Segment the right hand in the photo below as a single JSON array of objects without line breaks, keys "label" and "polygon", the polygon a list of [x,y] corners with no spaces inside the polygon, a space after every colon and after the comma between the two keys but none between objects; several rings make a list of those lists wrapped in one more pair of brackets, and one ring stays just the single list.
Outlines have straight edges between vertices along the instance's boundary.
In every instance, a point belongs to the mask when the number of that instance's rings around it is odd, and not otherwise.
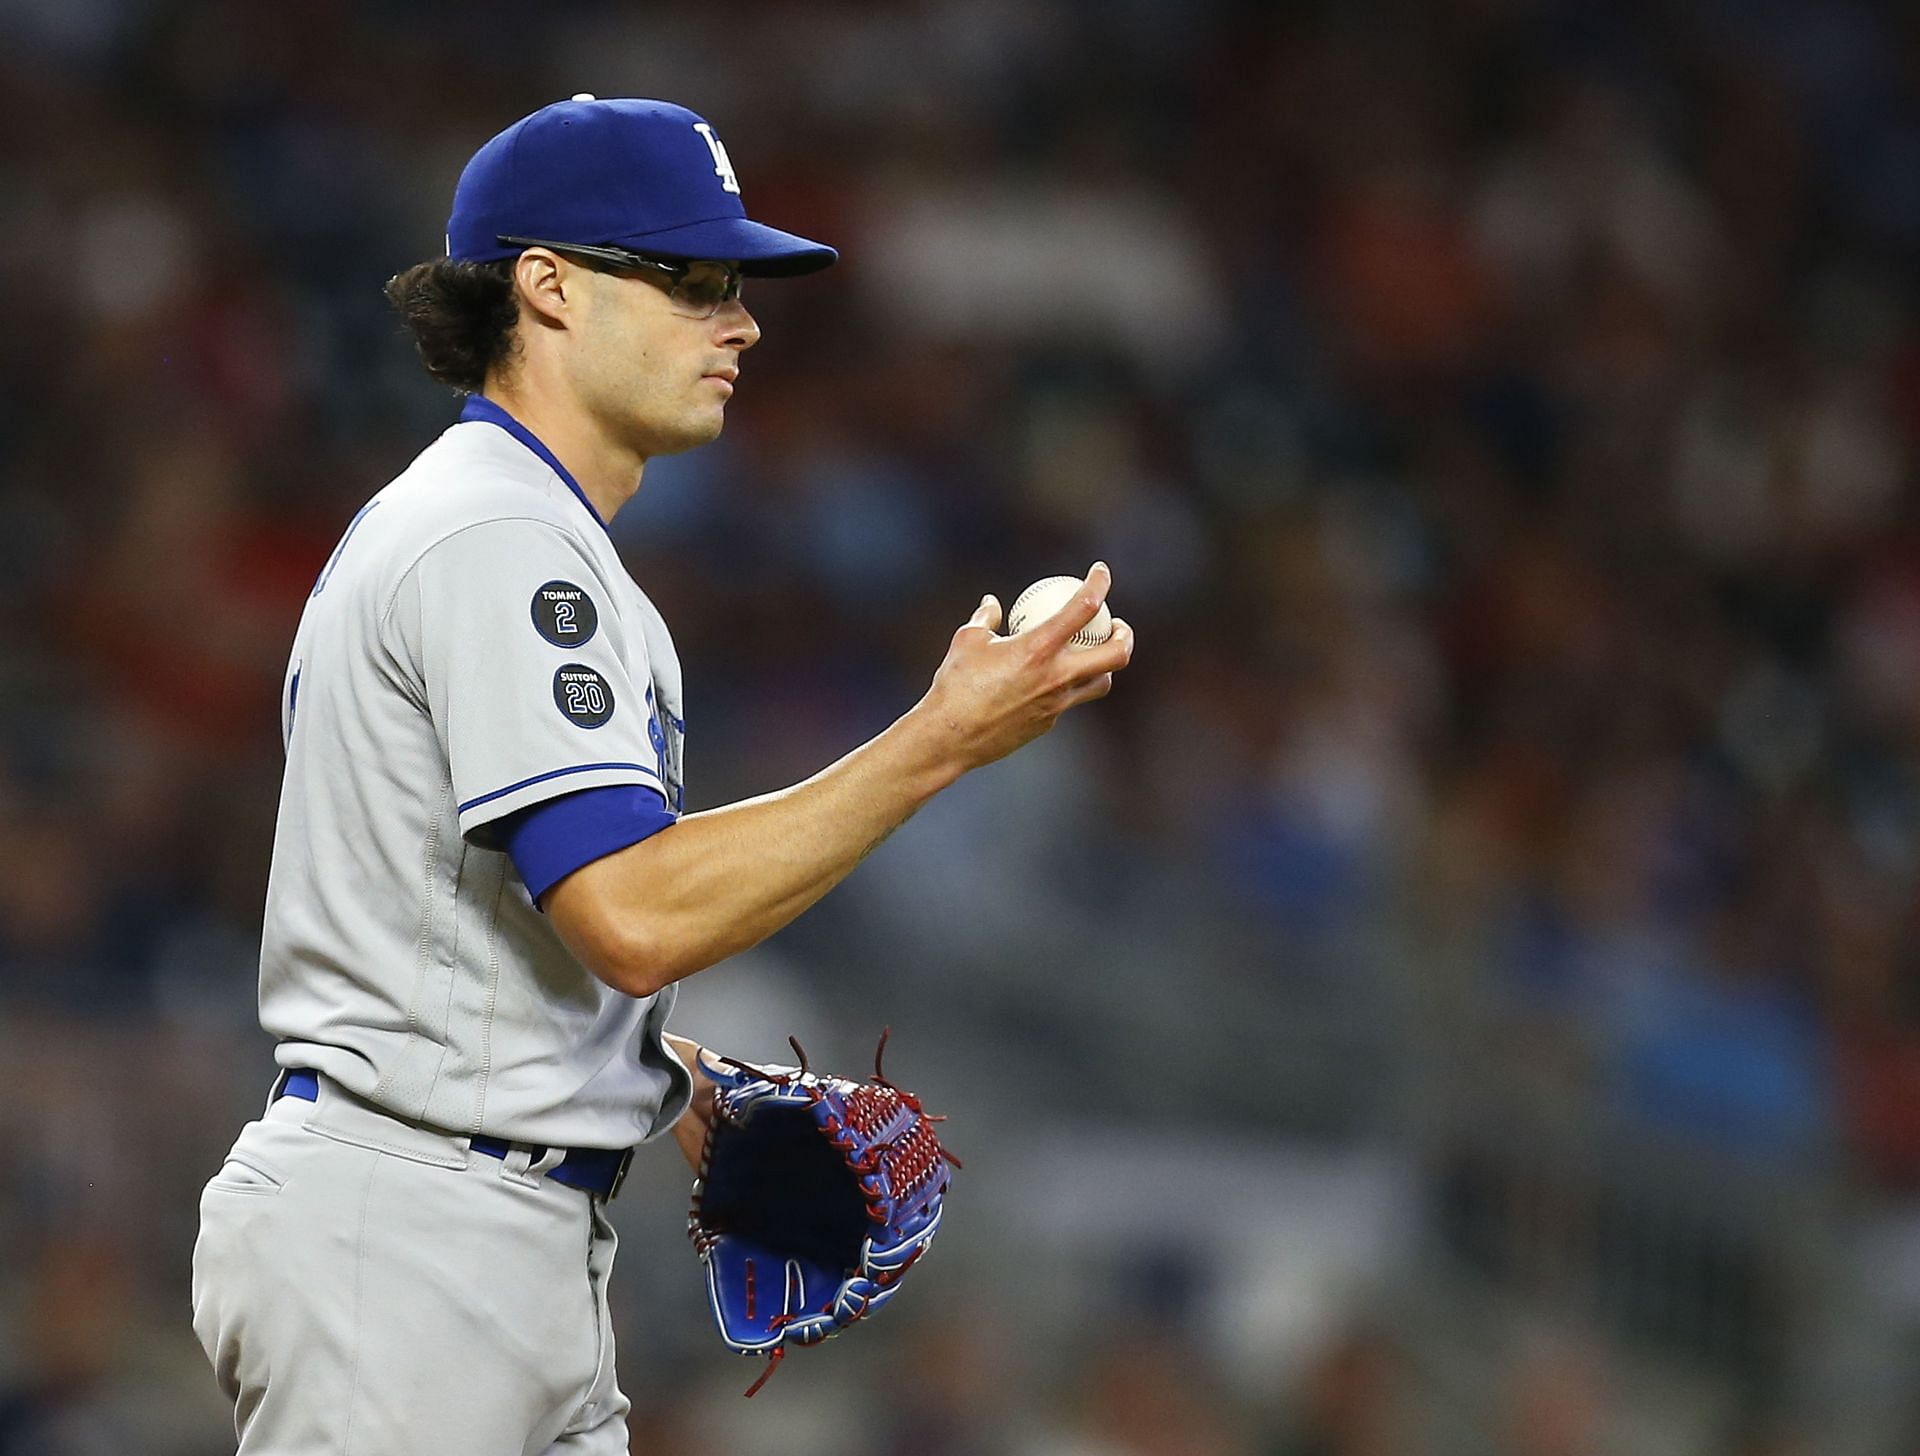
[{"label": "right hand", "polygon": [[995,761],[1049,730],[1066,709],[1107,695],[1114,675],[1129,663],[1134,647],[1134,632],[1126,622],[1115,617],[1108,641],[1089,648],[1071,648],[1070,639],[1096,615],[1111,586],[1111,572],[1104,563],[1096,563],[1080,590],[1051,617],[1012,637],[1000,637],[1001,607],[992,595],[985,596],[970,620],[958,630],[926,696],[916,708],[943,729],[957,765],[963,772]]}]

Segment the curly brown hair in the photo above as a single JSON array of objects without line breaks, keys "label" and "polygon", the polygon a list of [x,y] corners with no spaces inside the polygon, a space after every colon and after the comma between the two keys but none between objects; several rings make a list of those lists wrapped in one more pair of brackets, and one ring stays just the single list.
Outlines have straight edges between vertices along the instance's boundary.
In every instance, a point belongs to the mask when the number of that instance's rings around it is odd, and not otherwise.
[{"label": "curly brown hair", "polygon": [[463,393],[480,392],[489,371],[512,355],[517,347],[518,310],[512,281],[513,261],[477,262],[441,258],[415,265],[387,281],[383,292],[403,318],[429,375]]}]

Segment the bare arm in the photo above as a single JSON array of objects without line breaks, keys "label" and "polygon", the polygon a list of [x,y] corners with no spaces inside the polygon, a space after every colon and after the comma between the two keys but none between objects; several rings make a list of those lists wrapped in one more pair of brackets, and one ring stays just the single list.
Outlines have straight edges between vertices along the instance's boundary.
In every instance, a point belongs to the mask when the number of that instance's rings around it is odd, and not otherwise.
[{"label": "bare arm", "polygon": [[1093,649],[1071,650],[1067,640],[1095,614],[1110,585],[1110,573],[1098,565],[1081,591],[1051,619],[1013,638],[998,638],[999,606],[990,596],[959,630],[926,696],[893,725],[815,776],[788,789],[690,816],[633,846],[590,863],[558,883],[544,898],[551,923],[572,952],[605,983],[631,995],[646,995],[756,944],[813,905],[927,800],[972,768],[997,760],[1044,732],[1071,706],[1103,696],[1132,655],[1133,635],[1126,623],[1116,620],[1111,639]]}]

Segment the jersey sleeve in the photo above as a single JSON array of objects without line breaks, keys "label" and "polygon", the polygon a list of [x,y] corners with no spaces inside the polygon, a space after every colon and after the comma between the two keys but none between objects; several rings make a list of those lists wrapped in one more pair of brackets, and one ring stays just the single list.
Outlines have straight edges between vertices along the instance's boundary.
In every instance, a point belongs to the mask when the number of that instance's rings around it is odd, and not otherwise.
[{"label": "jersey sleeve", "polygon": [[391,626],[423,689],[427,708],[447,758],[461,833],[486,848],[501,848],[500,821],[530,806],[585,789],[634,784],[666,798],[660,729],[654,719],[651,671],[642,632],[622,629],[609,586],[582,544],[554,524],[517,518],[470,525],[430,547],[410,569],[395,596]]},{"label": "jersey sleeve", "polygon": [[497,834],[537,907],[549,889],[583,866],[642,841],[677,821],[659,793],[638,785],[581,790],[516,812],[496,822]]}]

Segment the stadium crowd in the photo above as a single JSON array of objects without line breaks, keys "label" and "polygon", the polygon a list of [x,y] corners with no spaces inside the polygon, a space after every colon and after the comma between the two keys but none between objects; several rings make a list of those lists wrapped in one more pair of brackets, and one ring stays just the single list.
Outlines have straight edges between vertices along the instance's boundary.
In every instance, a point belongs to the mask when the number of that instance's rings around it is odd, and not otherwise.
[{"label": "stadium crowd", "polygon": [[[747,293],[764,330],[718,445],[653,467],[615,537],[673,627],[688,674],[690,807],[722,802],[806,776],[911,704],[977,596],[1106,558],[1141,652],[1112,698],[930,811],[702,1008],[709,1039],[816,1018],[857,1062],[874,1019],[901,1022],[960,1148],[1006,1149],[1039,1116],[1174,1145],[1197,1125],[1260,1149],[1376,1150],[1407,1175],[1412,1246],[1450,1249],[1507,1299],[1529,1295],[1448,1228],[1468,1147],[1527,1121],[1820,1197],[1792,1232],[1828,1257],[1825,1315],[1788,1307],[1790,1349],[1701,1365],[1711,1445],[1634,1444],[1646,1333],[1585,1308],[1494,1314],[1490,1394],[1437,1432],[1434,1332],[1403,1317],[1415,1259],[1380,1262],[1264,1374],[1235,1367],[1203,1264],[1127,1259],[1078,1296],[1093,1325],[1043,1340],[1021,1305],[965,1302],[994,1278],[993,1247],[955,1235],[954,1281],[787,1370],[746,1412],[704,1395],[718,1350],[693,1303],[670,1333],[648,1313],[691,1256],[630,1243],[636,1450],[752,1449],[768,1403],[822,1452],[1333,1456],[1650,1451],[1893,1453],[1920,1441],[1920,1382],[1848,1364],[1847,1331],[1893,1330],[1884,1360],[1920,1346],[1920,272],[1920,31],[1894,8],[1832,0],[1271,4],[1242,0],[742,4],[716,13],[584,2],[530,25],[518,6],[352,0],[17,0],[0,7],[0,311],[0,1021],[1,1453],[94,1451],[168,1407],[160,1453],[227,1449],[182,1311],[191,1196],[234,1124],[176,1129],[162,1181],[95,1175],[130,1149],[118,1108],[184,1076],[183,1106],[245,1115],[269,1074],[249,999],[280,759],[276,710],[289,640],[314,576],[351,513],[456,412],[411,358],[379,285],[434,252],[460,160],[506,121],[570,91],[672,96],[716,120],[755,214],[841,246],[840,267]],[[825,1413],[856,1377],[894,1392],[856,1432]],[[1853,1426],[1823,1424],[1823,1394],[1865,1383]],[[115,1093],[79,1123],[57,1111],[105,1080]]]}]

